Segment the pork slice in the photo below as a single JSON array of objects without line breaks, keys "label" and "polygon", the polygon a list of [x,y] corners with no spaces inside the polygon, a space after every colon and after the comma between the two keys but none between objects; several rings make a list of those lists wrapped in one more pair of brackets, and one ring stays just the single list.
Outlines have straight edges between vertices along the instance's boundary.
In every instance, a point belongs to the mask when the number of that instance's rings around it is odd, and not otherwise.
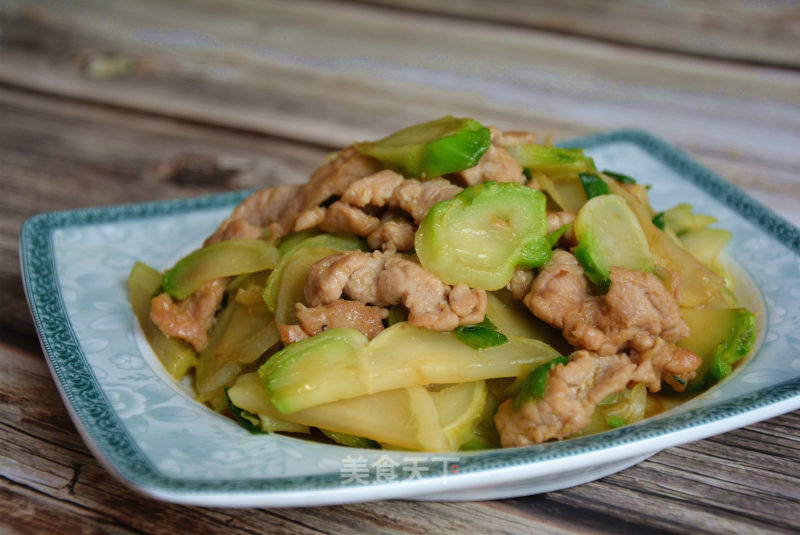
[{"label": "pork slice", "polygon": [[533,270],[520,269],[516,269],[512,277],[509,281],[506,287],[515,299],[522,300],[529,293],[535,277]]},{"label": "pork slice", "polygon": [[377,160],[363,155],[350,146],[340,152],[338,156],[331,161],[324,164],[313,173],[308,183],[304,184],[296,194],[288,201],[280,212],[277,220],[277,224],[271,227],[272,233],[280,236],[284,235],[294,228],[294,222],[298,215],[322,204],[333,196],[341,196],[351,183],[381,170],[382,166]]},{"label": "pork slice", "polygon": [[381,223],[380,226],[367,237],[367,242],[370,248],[375,249],[380,249],[386,252],[408,251],[414,248],[416,227],[407,221],[390,219]]},{"label": "pork slice", "polygon": [[492,144],[503,147],[524,144],[535,144],[537,140],[536,134],[530,132],[520,131],[503,131],[494,126],[490,126]]},{"label": "pork slice", "polygon": [[383,330],[382,320],[386,313],[385,309],[379,307],[366,305],[356,301],[339,299],[329,303],[310,308],[299,303],[296,305],[299,324],[303,331],[309,336],[313,336],[331,328],[343,327],[356,329],[364,334],[368,339],[372,339]]},{"label": "pork slice", "polygon": [[324,220],[318,225],[321,230],[333,234],[348,233],[363,237],[367,237],[380,227],[380,221],[377,217],[367,214],[363,210],[341,201],[337,201],[327,208]]},{"label": "pork slice", "polygon": [[524,176],[522,167],[511,155],[505,148],[492,144],[476,165],[472,167],[454,174],[467,186],[471,186],[488,181],[507,182],[526,183],[526,177]]},{"label": "pork slice", "polygon": [[391,197],[395,189],[405,180],[403,176],[391,170],[386,169],[360,179],[349,184],[342,195],[341,200],[354,206],[363,207],[369,205],[381,207],[386,205]]},{"label": "pork slice", "polygon": [[643,351],[652,347],[658,338],[674,342],[688,335],[688,328],[680,317],[678,304],[674,297],[652,273],[637,271],[619,267],[611,267],[611,287],[607,295],[591,295],[589,282],[582,268],[573,255],[558,248],[533,282],[532,288],[523,301],[536,316],[549,324],[562,330],[565,338],[571,345],[608,355],[627,350]]},{"label": "pork slice", "polygon": [[418,224],[435,204],[441,201],[450,200],[458,194],[463,189],[442,178],[437,178],[430,180],[422,181],[414,179],[408,179],[402,182],[394,191],[389,201],[389,206],[398,208],[409,214],[414,220]]},{"label": "pork slice", "polygon": [[185,299],[176,301],[166,293],[159,294],[151,300],[150,318],[163,333],[169,336],[182,339],[189,343],[199,352],[206,346],[208,338],[208,332],[213,325],[215,313],[221,303],[228,278],[222,278],[208,281]]},{"label": "pork slice", "polygon": [[278,186],[263,189],[256,191],[239,204],[232,212],[230,216],[222,222],[217,230],[205,240],[204,245],[208,245],[225,240],[240,237],[259,237],[263,235],[263,229],[276,221],[279,215],[291,198],[297,194],[302,186]]},{"label": "pork slice", "polygon": [[658,338],[652,347],[644,351],[631,351],[631,360],[638,366],[631,379],[636,382],[645,383],[651,392],[658,392],[661,388],[662,381],[669,383],[677,392],[683,392],[688,381],[696,377],[696,371],[702,363],[702,358],[687,349],[678,347],[662,339]]},{"label": "pork slice", "polygon": [[397,254],[374,252],[349,251],[324,258],[309,269],[305,291],[306,302],[313,306],[332,302],[343,296],[362,303],[386,306],[402,304],[409,309],[409,324],[448,332],[459,325],[479,323],[486,314],[487,300],[485,291],[460,285],[452,288],[427,271],[416,262]]},{"label": "pork slice", "polygon": [[556,365],[549,371],[544,396],[540,399],[534,399],[515,411],[510,399],[501,404],[495,417],[495,421],[504,447],[524,446],[543,442],[552,439],[562,439],[580,431],[590,423],[592,415],[598,403],[608,395],[623,390],[630,379],[636,367],[625,355],[598,356],[582,349],[572,354],[567,365]]}]

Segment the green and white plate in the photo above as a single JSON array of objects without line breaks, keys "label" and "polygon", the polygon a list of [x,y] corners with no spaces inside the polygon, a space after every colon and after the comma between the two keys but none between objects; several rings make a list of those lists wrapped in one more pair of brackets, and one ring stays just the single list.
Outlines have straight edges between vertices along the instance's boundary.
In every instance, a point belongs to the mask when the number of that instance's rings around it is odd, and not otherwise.
[{"label": "green and white plate", "polygon": [[181,386],[166,375],[141,336],[127,300],[126,279],[137,259],[161,269],[200,245],[247,192],[191,199],[41,214],[24,223],[21,239],[21,262],[26,293],[51,371],[77,428],[98,459],[123,482],[148,495],[172,502],[213,506],[301,506],[400,498],[439,500],[489,499],[533,494],[587,482],[630,466],[665,448],[714,435],[800,408],[800,231],[676,149],[640,131],[618,131],[573,140],[566,145],[585,147],[601,169],[619,171],[652,185],[651,198],[658,210],[689,201],[699,212],[712,214],[735,235],[726,252],[739,265],[740,295],[758,313],[758,350],[721,384],[683,406],[637,424],[586,437],[528,447],[478,452],[435,454],[351,449],[277,435],[250,435],[238,425],[193,401]]}]

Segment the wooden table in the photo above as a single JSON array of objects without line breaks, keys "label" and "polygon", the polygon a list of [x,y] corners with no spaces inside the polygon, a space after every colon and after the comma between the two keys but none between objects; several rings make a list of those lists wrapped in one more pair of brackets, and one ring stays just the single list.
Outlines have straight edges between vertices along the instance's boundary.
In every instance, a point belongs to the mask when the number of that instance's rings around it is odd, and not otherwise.
[{"label": "wooden table", "polygon": [[538,2],[461,0],[440,5],[421,0],[313,2],[224,1],[30,2],[7,0],[0,3],[0,465],[0,533],[102,533],[416,532],[655,533],[659,532],[788,533],[800,530],[800,411],[715,437],[664,451],[637,466],[589,484],[532,497],[480,503],[422,503],[398,501],[303,509],[205,509],[165,504],[138,495],[113,479],[93,458],[74,429],[47,370],[23,296],[18,265],[18,231],[24,219],[43,211],[188,196],[267,184],[302,182],[326,153],[353,140],[379,137],[399,127],[450,113],[509,128],[526,128],[557,139],[624,126],[645,129],[680,147],[793,222],[800,224],[800,10],[797,2],[705,1],[662,3],[627,0],[612,2]]}]

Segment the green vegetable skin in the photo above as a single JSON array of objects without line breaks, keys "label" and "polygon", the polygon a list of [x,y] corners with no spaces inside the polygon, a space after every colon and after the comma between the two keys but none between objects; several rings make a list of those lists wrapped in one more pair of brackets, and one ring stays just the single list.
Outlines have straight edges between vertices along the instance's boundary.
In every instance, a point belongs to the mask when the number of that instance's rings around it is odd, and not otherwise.
[{"label": "green vegetable skin", "polygon": [[455,329],[456,336],[463,342],[473,348],[478,349],[501,345],[507,342],[508,338],[504,334],[499,332],[494,324],[486,316],[483,321],[478,324],[460,326]]},{"label": "green vegetable skin", "polygon": [[607,184],[597,175],[590,173],[580,173],[579,176],[588,200],[589,199],[596,197],[600,195],[606,195],[610,193],[610,190]]},{"label": "green vegetable skin", "polygon": [[473,119],[446,116],[439,119],[405,128],[375,142],[354,143],[354,147],[363,154],[374,158],[407,177],[429,178],[460,171],[475,166],[491,144],[491,135],[489,130]]},{"label": "green vegetable skin", "polygon": [[584,155],[582,149],[566,149],[543,145],[520,144],[505,148],[523,168],[543,173],[556,180],[565,175],[576,176],[580,173],[596,171],[592,158]]},{"label": "green vegetable skin", "polygon": [[560,356],[539,366],[532,371],[523,384],[521,389],[512,400],[512,409],[516,411],[523,407],[527,403],[532,400],[541,399],[544,395],[546,388],[548,375],[551,368],[560,364],[566,364],[568,359],[566,356]]},{"label": "green vegetable skin", "polygon": [[452,332],[437,332],[403,323],[399,323],[383,331],[370,342],[357,330],[342,328],[330,329],[311,338],[289,345],[271,357],[259,370],[271,403],[282,413],[290,413],[326,403],[384,391],[433,384],[451,384],[482,380],[491,378],[516,376],[523,366],[534,366],[550,360],[559,354],[553,349],[541,341],[520,337],[509,337],[508,343],[484,349],[472,349],[464,344]]},{"label": "green vegetable skin", "polygon": [[184,299],[209,280],[274,268],[279,257],[278,249],[261,239],[234,239],[215,243],[197,250],[182,259],[164,276],[163,287],[170,296],[179,299]]},{"label": "green vegetable skin", "polygon": [[681,309],[681,316],[690,328],[690,336],[676,344],[690,350],[702,358],[703,362],[697,372],[696,378],[690,381],[686,391],[695,391],[712,385],[732,371],[732,365],[751,351],[755,343],[755,315],[745,308],[715,309]]},{"label": "green vegetable skin", "polygon": [[348,236],[336,236],[324,234],[308,237],[303,237],[305,233],[297,233],[289,236],[278,246],[281,256],[268,278],[263,293],[263,298],[269,312],[275,313],[280,289],[283,280],[286,267],[300,249],[331,249],[334,253],[357,249],[366,251],[367,247],[363,240]]},{"label": "green vegetable skin", "polygon": [[152,296],[160,286],[163,278],[161,273],[141,262],[137,262],[131,271],[128,281],[130,292],[130,302],[146,338],[150,346],[167,371],[173,378],[180,380],[196,362],[196,353],[189,345],[180,340],[169,337],[162,333],[158,327],[150,320],[149,316]]},{"label": "green vegetable skin", "polygon": [[473,288],[496,290],[506,286],[517,267],[527,269],[540,266],[549,259],[551,248],[547,235],[546,198],[541,192],[516,183],[485,182],[465,189],[452,200],[437,203],[422,221],[415,237],[415,247],[422,266],[448,284],[464,283]]},{"label": "green vegetable skin", "polygon": [[635,215],[624,200],[617,195],[610,194],[591,198],[578,213],[575,222],[575,234],[579,242],[574,251],[576,257],[584,268],[587,276],[602,289],[607,290],[610,285],[610,267],[615,266],[636,270],[647,271],[654,269],[646,237]]}]

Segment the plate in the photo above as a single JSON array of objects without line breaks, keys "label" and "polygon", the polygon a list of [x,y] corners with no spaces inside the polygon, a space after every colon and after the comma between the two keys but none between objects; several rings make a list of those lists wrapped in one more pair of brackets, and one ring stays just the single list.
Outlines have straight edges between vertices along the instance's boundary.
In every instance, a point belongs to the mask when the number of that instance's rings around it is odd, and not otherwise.
[{"label": "plate", "polygon": [[800,408],[800,231],[676,149],[641,131],[614,131],[573,140],[563,145],[585,147],[600,168],[629,174],[652,186],[651,196],[658,210],[689,200],[699,212],[712,214],[735,235],[727,250],[740,268],[740,293],[758,313],[759,350],[722,383],[681,407],[639,423],[591,436],[521,448],[436,454],[352,449],[277,435],[250,435],[238,425],[193,401],[162,369],[139,332],[127,300],[126,279],[137,259],[159,268],[169,267],[177,258],[195,248],[248,192],[217,195],[199,198],[41,214],[24,223],[21,238],[21,261],[25,290],[48,363],[69,412],[87,445],[110,472],[137,491],[165,501],[208,506],[306,506],[399,498],[429,500],[478,500],[534,494],[587,482],[630,466],[665,448],[714,435]]}]

